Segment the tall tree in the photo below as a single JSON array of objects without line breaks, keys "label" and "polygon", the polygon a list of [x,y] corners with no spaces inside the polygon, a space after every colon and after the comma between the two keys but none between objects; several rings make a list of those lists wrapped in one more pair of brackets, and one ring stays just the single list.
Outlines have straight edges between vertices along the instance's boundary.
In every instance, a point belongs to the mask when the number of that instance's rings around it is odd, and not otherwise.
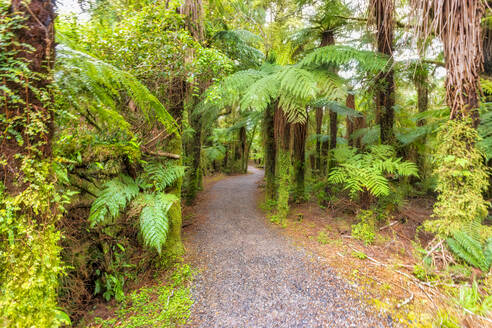
[{"label": "tall tree", "polygon": [[421,38],[426,38],[432,33],[438,34],[442,42],[447,72],[446,81],[446,100],[450,110],[450,121],[441,127],[438,138],[441,142],[437,150],[436,161],[436,168],[438,199],[434,206],[434,215],[440,219],[428,224],[429,229],[447,237],[454,231],[462,229],[464,225],[483,219],[487,214],[487,205],[482,194],[488,187],[488,176],[481,153],[477,149],[478,134],[475,128],[479,125],[479,106],[480,74],[483,62],[482,49],[481,22],[484,11],[484,4],[482,0],[428,0],[426,1],[414,1],[415,17],[419,20],[416,25]]},{"label": "tall tree", "polygon": [[378,121],[380,125],[380,139],[383,144],[394,144],[396,140],[393,128],[394,124],[395,89],[394,74],[392,67],[393,62],[392,58],[393,54],[394,24],[394,0],[370,0],[370,7],[369,23],[375,25],[377,42],[377,51],[388,56],[390,60],[388,63],[389,69],[380,73],[376,79],[376,108],[378,117]]},{"label": "tall tree", "polygon": [[[201,185],[202,174],[201,159],[202,137],[202,124],[201,115],[193,110],[198,100],[195,94],[194,86],[188,86],[188,93],[190,96],[190,101],[188,114],[189,124],[193,131],[193,136],[189,141],[187,147],[187,152],[191,159],[188,177],[188,182],[186,188],[186,198],[190,204],[196,197],[197,192]],[[184,15],[187,28],[195,41],[202,43],[204,39],[203,5],[201,0],[186,0],[181,8],[181,13]],[[198,86],[201,94],[208,86],[208,81]],[[193,53],[190,53],[190,57],[193,57]]]},{"label": "tall tree", "polygon": [[13,0],[10,4],[3,2],[0,6],[0,38],[6,49],[2,49],[1,62],[3,70],[3,79],[0,114],[0,228],[0,301],[0,319],[2,326],[19,327],[44,327],[61,325],[57,317],[56,290],[61,269],[58,244],[59,234],[54,226],[59,217],[54,175],[51,144],[54,128],[54,113],[52,96],[53,66],[55,57],[54,4],[49,0],[33,0],[29,1]]}]

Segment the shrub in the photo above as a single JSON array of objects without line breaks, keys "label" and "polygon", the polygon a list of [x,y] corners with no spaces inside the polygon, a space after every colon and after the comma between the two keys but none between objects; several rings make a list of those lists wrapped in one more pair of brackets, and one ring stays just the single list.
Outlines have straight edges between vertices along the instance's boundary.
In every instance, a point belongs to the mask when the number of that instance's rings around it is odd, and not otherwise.
[{"label": "shrub", "polygon": [[375,226],[375,216],[373,212],[369,210],[362,210],[358,213],[357,217],[360,221],[360,222],[352,226],[352,236],[357,239],[363,241],[367,245],[371,244],[374,240],[376,235]]}]

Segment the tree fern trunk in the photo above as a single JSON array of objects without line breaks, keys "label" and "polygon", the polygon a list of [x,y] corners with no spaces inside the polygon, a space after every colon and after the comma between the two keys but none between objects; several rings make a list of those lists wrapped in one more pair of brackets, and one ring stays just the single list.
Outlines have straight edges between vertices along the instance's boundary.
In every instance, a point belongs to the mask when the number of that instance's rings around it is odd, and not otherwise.
[{"label": "tree fern trunk", "polygon": [[338,122],[338,116],[336,112],[330,111],[330,150],[332,150],[336,148],[337,144]]},{"label": "tree fern trunk", "polygon": [[[393,130],[394,120],[395,90],[394,73],[391,69],[385,72],[381,72],[377,77],[376,86],[376,105],[379,116],[380,132],[380,139],[383,144],[393,144],[397,141]],[[370,9],[371,7],[371,15],[370,19],[374,22],[377,30],[377,51],[390,57],[390,61],[388,65],[392,65],[394,24],[394,0],[371,0]]]},{"label": "tree fern trunk", "polygon": [[274,105],[270,105],[265,109],[263,121],[263,125],[264,129],[263,133],[264,151],[265,183],[266,181],[265,192],[265,196],[266,200],[272,200],[276,198],[276,191],[275,173],[277,149],[275,140],[274,127]]},{"label": "tree fern trunk", "polygon": [[321,133],[322,129],[323,113],[323,109],[321,108],[316,108],[315,114],[316,124],[316,136],[317,134],[316,143],[316,149],[315,164],[315,168],[319,171],[321,168]]},{"label": "tree fern trunk", "polygon": [[[326,166],[326,159],[323,153],[327,153],[327,148],[329,145],[324,143],[320,141],[320,136],[322,132],[323,116],[323,108],[316,108],[316,133],[318,136],[316,143],[316,167],[320,174],[324,173]],[[321,38],[320,47],[324,47],[335,44],[334,34],[334,30],[326,30],[321,33]]]},{"label": "tree fern trunk", "polygon": [[289,211],[289,193],[291,182],[291,173],[292,169],[290,145],[291,143],[291,123],[289,123],[283,110],[277,106],[275,110],[274,119],[275,131],[275,139],[278,145],[277,162],[278,162],[277,171],[278,180],[279,180],[278,186],[277,215],[278,223],[284,224],[283,223]]},{"label": "tree fern trunk", "polygon": [[191,140],[189,157],[191,155],[191,164],[189,178],[187,188],[187,203],[190,204],[194,201],[199,190],[201,183],[202,174],[201,173],[201,159],[202,129],[201,118],[196,115],[191,114],[190,125],[195,131]]},{"label": "tree fern trunk", "polygon": [[305,188],[305,169],[306,165],[305,156],[305,148],[307,133],[307,129],[308,123],[306,118],[306,122],[302,123],[298,123],[293,126],[294,134],[294,145],[293,149],[294,165],[294,171],[296,186],[295,194],[295,198],[296,202],[301,202],[304,200]]}]

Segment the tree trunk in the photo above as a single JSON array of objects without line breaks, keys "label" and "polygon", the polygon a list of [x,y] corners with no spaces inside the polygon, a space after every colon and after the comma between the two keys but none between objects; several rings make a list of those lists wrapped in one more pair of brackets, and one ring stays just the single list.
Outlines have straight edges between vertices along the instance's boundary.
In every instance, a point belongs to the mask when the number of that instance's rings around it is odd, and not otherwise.
[{"label": "tree trunk", "polygon": [[[353,134],[359,130],[366,127],[364,115],[359,117],[350,117],[352,118],[347,117],[346,121],[347,127],[347,135],[346,137],[348,141],[349,146],[355,147],[362,150],[362,136],[354,137]],[[348,94],[346,100],[346,106],[355,110],[355,96],[352,94]]]},{"label": "tree trunk", "polygon": [[330,111],[330,150],[332,150],[336,148],[337,144],[338,121],[338,116],[336,112]]},{"label": "tree trunk", "polygon": [[290,150],[291,136],[291,124],[288,120],[283,110],[278,106],[276,106],[274,117],[274,127],[275,139],[278,143],[277,162],[277,174],[279,182],[278,185],[277,210],[277,223],[283,224],[289,210],[289,192],[291,181],[291,154]]},{"label": "tree trunk", "polygon": [[[395,87],[394,78],[394,71],[391,69],[385,72],[381,72],[377,77],[376,84],[377,89],[376,94],[376,107],[379,114],[380,134],[381,143],[390,145],[395,144],[396,140],[393,128],[394,124]],[[377,29],[377,51],[390,57],[390,61],[388,65],[392,66],[394,23],[394,0],[371,0],[372,19],[373,19]]]},{"label": "tree trunk", "polygon": [[315,114],[316,126],[316,136],[317,134],[316,143],[316,149],[315,164],[315,168],[319,171],[321,168],[321,136],[323,116],[323,109],[321,108],[316,108]]},{"label": "tree trunk", "polygon": [[275,139],[274,118],[274,112],[276,105],[271,105],[266,108],[264,112],[263,125],[264,129],[263,133],[264,151],[264,156],[265,180],[266,184],[265,191],[265,196],[266,200],[274,200],[276,197],[276,188],[275,173],[277,150]]},{"label": "tree trunk", "polygon": [[[10,102],[0,107],[0,114],[4,115],[6,120],[13,120],[18,122],[7,129],[15,131],[15,135],[5,138],[8,134],[3,135],[9,125],[4,119],[0,121],[0,180],[4,184],[6,192],[12,195],[23,191],[27,186],[24,180],[24,174],[21,169],[22,163],[21,156],[33,156],[33,149],[40,158],[50,158],[52,153],[51,142],[54,130],[54,109],[46,107],[47,103],[51,108],[51,101],[41,100],[38,94],[33,89],[44,92],[46,96],[51,97],[47,89],[53,81],[52,70],[55,58],[54,25],[55,14],[52,1],[33,0],[26,6],[24,1],[18,0],[13,0],[10,9],[10,13],[19,12],[21,16],[26,18],[21,29],[15,31],[15,40],[19,45],[10,45],[9,50],[16,52],[15,57],[28,63],[28,67],[31,72],[42,74],[40,78],[29,80],[29,76],[21,76],[21,82],[6,81],[6,87],[22,99],[23,103]],[[39,120],[41,131],[34,134],[29,132],[28,121]],[[23,45],[31,46],[34,50],[27,50]],[[22,142],[19,142],[18,137],[22,138]]]},{"label": "tree trunk", "polygon": [[[322,157],[322,144],[320,135],[322,131],[323,117],[323,108],[316,108],[315,114],[316,122],[316,135],[317,133],[316,146],[315,167],[318,171],[322,171],[323,162]],[[320,47],[324,47],[335,44],[334,34],[333,30],[322,31],[321,38]]]},{"label": "tree trunk", "polygon": [[[418,112],[421,113],[426,112],[428,108],[428,72],[427,67],[422,65],[415,70],[414,81],[417,93],[417,104]],[[416,161],[420,173],[420,177],[425,178],[425,155],[420,152],[417,152],[417,157]],[[425,119],[421,119],[417,121],[417,126],[421,127],[425,125],[426,123]],[[426,140],[425,135],[422,142],[425,146]]]},{"label": "tree trunk", "polygon": [[[191,204],[194,200],[202,183],[201,151],[202,145],[202,130],[201,115],[194,112],[191,106],[188,116],[189,124],[195,131],[190,145],[188,145],[189,155],[191,155],[191,166],[189,172],[186,192],[187,203]],[[188,30],[195,41],[199,43],[203,42],[204,37],[203,5],[201,0],[186,0],[180,9],[181,13],[185,18],[185,22]],[[195,86],[188,86],[188,91],[192,105],[198,103],[197,97],[193,96],[192,90]],[[204,91],[207,87],[209,83],[208,81],[199,85],[200,91]],[[190,53],[190,61],[194,54]],[[196,80],[194,83],[198,84]]]},{"label": "tree trunk", "polygon": [[44,327],[60,325],[57,315],[57,292],[59,275],[63,270],[60,260],[59,233],[55,227],[60,217],[58,200],[62,195],[58,194],[55,183],[52,154],[52,140],[54,129],[54,108],[52,96],[53,70],[55,57],[54,4],[51,0],[34,0],[28,1],[12,0],[8,11],[3,5],[0,13],[2,22],[8,21],[15,22],[15,28],[7,28],[2,33],[2,69],[10,68],[10,72],[3,75],[1,85],[9,91],[3,90],[0,111],[0,211],[3,222],[0,237],[0,314],[2,327]]},{"label": "tree trunk", "polygon": [[187,203],[191,204],[195,199],[200,187],[200,181],[202,176],[201,172],[201,158],[202,130],[201,117],[192,113],[189,121],[191,126],[195,131],[191,140],[190,147],[191,165],[187,189]]},{"label": "tree trunk", "polygon": [[241,127],[239,130],[240,147],[241,153],[241,173],[246,173],[247,171],[248,155],[247,134],[246,127]]},{"label": "tree trunk", "polygon": [[294,133],[293,147],[294,167],[294,171],[296,186],[295,194],[294,196],[297,203],[304,201],[305,187],[305,168],[306,164],[305,157],[305,149],[307,134],[307,129],[308,123],[306,117],[306,122],[302,123],[298,123],[294,124],[293,129]]}]

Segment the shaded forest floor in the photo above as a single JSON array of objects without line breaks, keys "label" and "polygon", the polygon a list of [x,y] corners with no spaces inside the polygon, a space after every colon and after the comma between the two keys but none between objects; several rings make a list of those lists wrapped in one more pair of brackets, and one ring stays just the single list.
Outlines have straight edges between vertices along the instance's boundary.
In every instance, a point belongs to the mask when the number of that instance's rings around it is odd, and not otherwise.
[{"label": "shaded forest floor", "polygon": [[[351,226],[359,222],[356,215],[360,207],[347,198],[341,198],[335,202],[323,207],[313,200],[303,204],[292,204],[286,222],[281,230],[283,234],[292,240],[296,245],[321,258],[341,277],[347,280],[351,286],[368,296],[365,300],[371,305],[388,314],[397,322],[412,327],[447,327],[449,313],[455,318],[460,318],[463,327],[492,327],[492,321],[486,321],[481,317],[468,313],[463,313],[463,309],[458,307],[455,300],[459,286],[453,282],[428,273],[422,268],[422,258],[432,246],[433,236],[423,231],[421,224],[430,218],[434,200],[430,198],[416,198],[407,200],[398,212],[391,215],[388,219],[388,223],[378,227],[374,243],[370,245],[351,237]],[[258,207],[263,210],[268,221],[269,213],[263,201],[263,186],[261,182],[258,186]],[[472,282],[473,277],[459,277],[454,273],[445,273],[456,279]]]}]

